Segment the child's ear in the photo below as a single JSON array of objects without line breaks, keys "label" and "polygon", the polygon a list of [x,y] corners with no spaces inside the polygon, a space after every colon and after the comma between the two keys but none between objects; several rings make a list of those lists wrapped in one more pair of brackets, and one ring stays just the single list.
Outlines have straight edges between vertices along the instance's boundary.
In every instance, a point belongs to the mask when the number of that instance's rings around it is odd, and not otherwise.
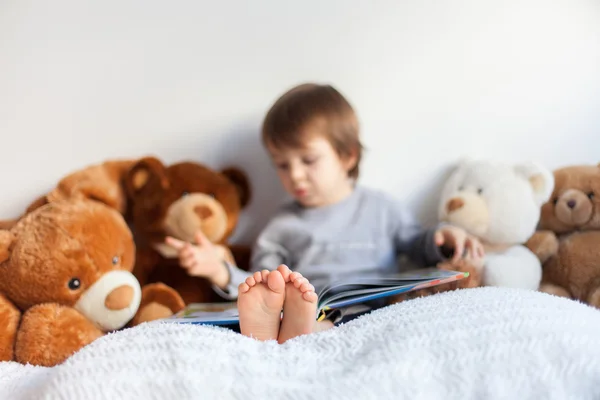
[{"label": "child's ear", "polygon": [[355,149],[351,149],[347,154],[342,154],[341,157],[340,157],[347,172],[348,171],[349,172],[353,170],[357,165],[359,161],[358,152],[359,151]]},{"label": "child's ear", "polygon": [[13,233],[7,230],[0,230],[0,264],[4,263],[4,262],[10,258],[11,250],[12,245],[15,238]]},{"label": "child's ear", "polygon": [[528,162],[515,166],[516,173],[526,179],[531,184],[533,191],[536,204],[540,206],[548,201],[554,189],[554,177],[551,171],[539,164],[532,162]]},{"label": "child's ear", "polygon": [[229,167],[222,170],[221,173],[224,175],[235,185],[239,195],[240,203],[242,209],[250,202],[251,196],[251,190],[249,180],[247,174],[241,170],[237,168],[233,167]]},{"label": "child's ear", "polygon": [[132,166],[126,174],[124,183],[128,196],[134,199],[140,196],[149,197],[160,195],[169,188],[169,182],[166,173],[166,168],[156,157],[145,157]]}]

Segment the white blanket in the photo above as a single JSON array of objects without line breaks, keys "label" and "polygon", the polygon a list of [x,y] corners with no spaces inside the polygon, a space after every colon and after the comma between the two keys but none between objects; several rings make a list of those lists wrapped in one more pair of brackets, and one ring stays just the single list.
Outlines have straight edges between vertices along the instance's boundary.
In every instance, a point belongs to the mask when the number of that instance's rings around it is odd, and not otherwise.
[{"label": "white blanket", "polygon": [[600,312],[578,303],[538,293],[513,290],[484,288],[447,293],[391,306],[329,331],[297,338],[283,345],[272,342],[258,342],[222,328],[168,324],[146,324],[103,337],[82,350],[62,365],[54,368],[41,368],[8,363],[0,364],[0,399],[118,399],[125,398],[148,399],[278,399],[291,398],[324,399],[330,397],[344,399],[440,399],[445,396],[456,399],[600,399]]}]

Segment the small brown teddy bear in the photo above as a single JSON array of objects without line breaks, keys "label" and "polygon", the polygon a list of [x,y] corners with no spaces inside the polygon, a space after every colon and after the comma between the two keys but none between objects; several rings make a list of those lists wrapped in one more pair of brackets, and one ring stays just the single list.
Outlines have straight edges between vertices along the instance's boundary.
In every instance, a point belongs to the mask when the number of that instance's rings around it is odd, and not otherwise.
[{"label": "small brown teddy bear", "polygon": [[600,307],[600,166],[592,165],[575,165],[554,170],[555,186],[551,199],[542,206],[539,230],[528,240],[527,245],[543,263],[543,273],[540,291],[586,302],[596,307]]},{"label": "small brown teddy bear", "polygon": [[154,282],[161,282],[175,289],[182,297],[186,304],[198,302],[217,302],[222,300],[212,288],[208,280],[191,276],[180,266],[177,251],[165,244],[165,236],[171,236],[183,241],[194,242],[196,234],[199,230],[212,242],[220,245],[228,260],[234,262],[235,257],[231,252],[227,241],[237,224],[239,215],[250,199],[250,189],[246,174],[236,168],[228,168],[219,172],[194,162],[181,162],[166,166],[156,157],[146,157],[137,162],[128,172],[125,183],[131,206],[131,215],[138,251],[134,274],[142,284]]}]

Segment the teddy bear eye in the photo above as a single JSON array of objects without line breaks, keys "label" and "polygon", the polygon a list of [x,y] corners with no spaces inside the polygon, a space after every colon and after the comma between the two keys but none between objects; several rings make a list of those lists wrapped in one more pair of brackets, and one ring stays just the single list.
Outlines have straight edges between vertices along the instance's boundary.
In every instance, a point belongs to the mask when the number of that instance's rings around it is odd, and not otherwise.
[{"label": "teddy bear eye", "polygon": [[184,197],[190,194],[188,193],[190,192],[185,191],[183,191],[181,196]]},{"label": "teddy bear eye", "polygon": [[478,194],[482,194],[483,190],[482,188],[479,188],[477,192]]},{"label": "teddy bear eye", "polygon": [[72,278],[68,283],[68,285],[69,289],[74,290],[76,290],[80,288],[81,287],[81,283],[79,279],[77,278]]},{"label": "teddy bear eye", "polygon": [[594,197],[594,192],[589,192],[588,195],[587,195],[590,200],[592,200]]},{"label": "teddy bear eye", "polygon": [[464,189],[464,185],[463,187],[462,185],[458,187],[458,191],[463,191]]},{"label": "teddy bear eye", "polygon": [[112,259],[112,263],[113,265],[117,265],[119,261],[119,257],[118,256],[114,256]]},{"label": "teddy bear eye", "polygon": [[215,198],[216,197],[214,193],[210,192],[211,193],[207,193],[207,195],[213,198]]},{"label": "teddy bear eye", "polygon": [[558,202],[558,198],[556,196],[555,198],[553,198],[552,202],[555,206]]}]

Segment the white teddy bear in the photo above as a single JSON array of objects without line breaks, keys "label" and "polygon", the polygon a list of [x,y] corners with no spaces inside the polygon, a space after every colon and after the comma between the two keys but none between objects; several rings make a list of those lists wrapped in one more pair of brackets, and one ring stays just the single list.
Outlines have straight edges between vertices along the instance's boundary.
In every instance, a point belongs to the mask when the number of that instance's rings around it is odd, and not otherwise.
[{"label": "white teddy bear", "polygon": [[443,188],[439,208],[440,221],[461,227],[481,240],[486,252],[481,273],[482,285],[507,287],[537,290],[541,281],[542,270],[540,261],[532,252],[523,245],[535,231],[540,217],[541,206],[549,199],[554,187],[554,179],[551,171],[535,163],[527,163],[515,166],[497,162],[473,160],[464,160],[454,171]]}]

